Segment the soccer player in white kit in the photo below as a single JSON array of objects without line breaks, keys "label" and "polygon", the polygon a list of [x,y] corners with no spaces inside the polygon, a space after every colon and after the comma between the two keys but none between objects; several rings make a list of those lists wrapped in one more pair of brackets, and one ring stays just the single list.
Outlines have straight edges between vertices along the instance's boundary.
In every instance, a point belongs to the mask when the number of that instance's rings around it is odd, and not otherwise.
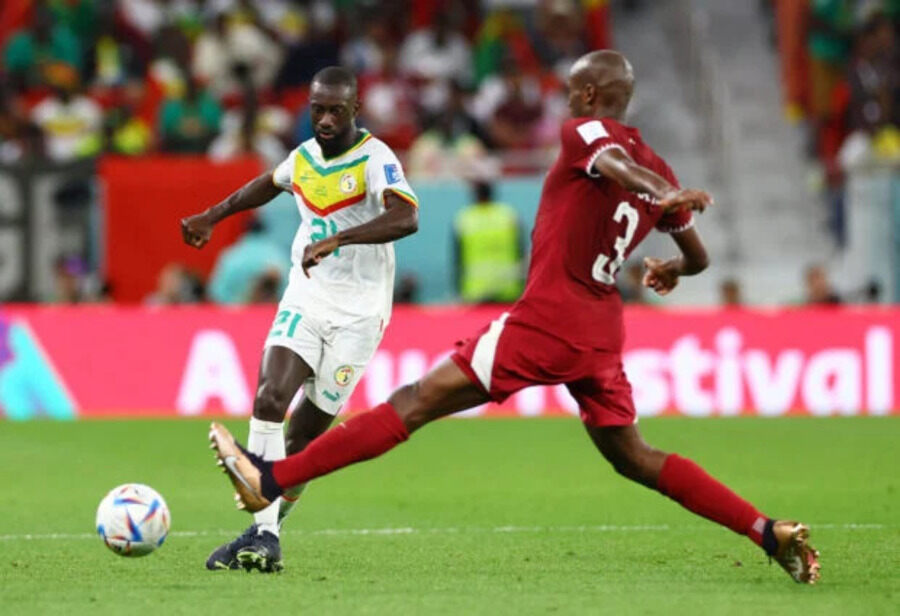
[{"label": "soccer player in white kit", "polygon": [[[359,106],[355,76],[344,68],[328,67],[316,74],[310,86],[310,109],[315,137],[301,144],[272,172],[264,173],[208,210],[180,221],[185,243],[200,248],[209,240],[214,224],[235,212],[262,206],[284,190],[294,194],[302,219],[293,244],[290,279],[265,342],[248,441],[248,450],[271,461],[299,451],[326,429],[354,389],[380,341],[390,317],[394,276],[394,255],[392,242],[418,230],[418,200],[404,177],[400,162],[388,146],[357,125],[355,119]],[[266,573],[283,569],[279,539],[280,524],[300,495],[298,489],[255,515],[254,524],[235,540],[216,549],[206,562],[207,569],[257,569]],[[301,385],[304,397],[291,415],[286,440],[282,425],[289,405]]]}]

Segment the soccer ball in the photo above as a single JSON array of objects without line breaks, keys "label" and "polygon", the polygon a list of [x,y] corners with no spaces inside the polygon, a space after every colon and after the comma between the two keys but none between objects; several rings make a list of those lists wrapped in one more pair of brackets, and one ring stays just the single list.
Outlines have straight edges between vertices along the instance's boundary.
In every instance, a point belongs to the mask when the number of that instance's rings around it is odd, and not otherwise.
[{"label": "soccer ball", "polygon": [[167,536],[170,526],[170,515],[167,505],[160,494],[147,485],[133,483],[119,486],[110,491],[99,504],[96,516],[96,527],[98,533],[108,548],[120,556],[142,556],[152,552],[163,543]]}]

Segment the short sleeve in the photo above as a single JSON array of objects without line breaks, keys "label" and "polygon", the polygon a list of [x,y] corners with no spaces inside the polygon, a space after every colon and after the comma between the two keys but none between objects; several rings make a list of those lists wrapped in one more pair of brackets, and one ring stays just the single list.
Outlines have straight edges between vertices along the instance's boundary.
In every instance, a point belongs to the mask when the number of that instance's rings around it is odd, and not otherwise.
[{"label": "short sleeve", "polygon": [[291,191],[292,187],[292,172],[294,165],[294,159],[296,155],[296,150],[294,150],[277,166],[272,173],[272,180],[274,185],[286,191]]},{"label": "short sleeve", "polygon": [[565,155],[572,166],[592,177],[601,177],[593,167],[598,156],[603,152],[613,148],[617,148],[627,153],[619,134],[618,126],[614,121],[607,119],[593,119],[589,120],[571,120],[563,125],[561,142]]},{"label": "short sleeve", "polygon": [[416,207],[419,205],[418,199],[406,179],[402,166],[394,153],[385,145],[380,146],[370,156],[366,169],[366,178],[369,194],[375,197],[377,201],[383,205],[386,192],[392,192],[398,197]]},{"label": "short sleeve", "polygon": [[[694,224],[694,220],[693,213],[688,210],[679,210],[663,215],[657,223],[655,228],[659,231],[665,233],[677,233],[691,228]],[[681,187],[679,180],[669,166],[661,161],[662,169],[653,169],[677,189]]]}]

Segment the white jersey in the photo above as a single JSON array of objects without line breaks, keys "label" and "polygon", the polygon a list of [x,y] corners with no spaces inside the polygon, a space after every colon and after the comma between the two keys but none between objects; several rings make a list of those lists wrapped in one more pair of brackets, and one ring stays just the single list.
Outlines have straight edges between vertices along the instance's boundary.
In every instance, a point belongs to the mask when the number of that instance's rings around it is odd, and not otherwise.
[{"label": "white jersey", "polygon": [[384,202],[385,191],[390,191],[417,207],[419,202],[406,180],[398,159],[388,146],[365,130],[361,130],[359,140],[348,150],[333,158],[325,158],[316,139],[309,139],[294,150],[273,171],[273,181],[277,186],[294,194],[302,220],[292,245],[292,266],[289,283],[283,301],[298,307],[306,314],[335,323],[345,323],[378,316],[386,326],[391,310],[395,263],[392,243],[342,246],[310,270],[310,279],[301,270],[303,251],[307,245],[374,219],[385,211]]}]

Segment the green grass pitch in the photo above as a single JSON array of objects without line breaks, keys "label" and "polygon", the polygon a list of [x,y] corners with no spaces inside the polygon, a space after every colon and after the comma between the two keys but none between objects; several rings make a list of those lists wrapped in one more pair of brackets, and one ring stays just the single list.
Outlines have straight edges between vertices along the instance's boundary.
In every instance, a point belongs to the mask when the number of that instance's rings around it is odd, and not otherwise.
[{"label": "green grass pitch", "polygon": [[[228,481],[216,469],[206,445],[206,421],[185,420],[0,423],[0,614],[462,614],[897,614],[900,603],[900,418],[758,419],[697,420],[668,418],[641,421],[645,437],[656,446],[692,457],[767,512],[811,522],[813,543],[822,551],[822,583],[814,588],[796,585],[748,541],[688,513],[669,500],[617,477],[592,447],[576,419],[445,420],[427,428],[382,459],[345,469],[312,485],[282,535],[287,570],[280,576],[206,571],[202,566],[209,551],[244,528],[251,518],[233,508]],[[173,534],[157,553],[138,559],[121,558],[108,551],[92,532],[96,505],[109,488],[128,481],[146,482],[165,495],[173,515]],[[246,436],[246,421],[230,423],[239,436]]]}]

